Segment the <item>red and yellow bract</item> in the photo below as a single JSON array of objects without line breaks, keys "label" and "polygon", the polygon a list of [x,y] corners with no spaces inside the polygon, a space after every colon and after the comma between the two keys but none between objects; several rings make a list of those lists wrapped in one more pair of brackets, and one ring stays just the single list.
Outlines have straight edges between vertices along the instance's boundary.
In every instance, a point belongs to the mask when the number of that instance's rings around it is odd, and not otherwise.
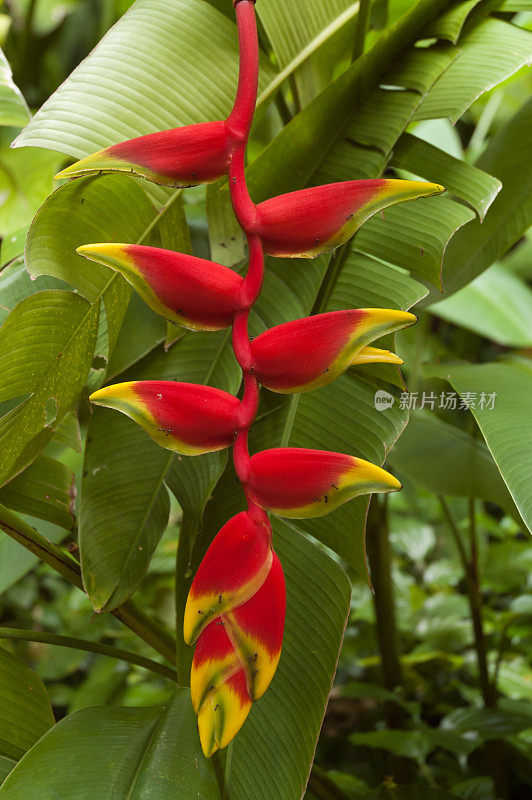
[{"label": "red and yellow bract", "polygon": [[157,443],[166,448],[187,455],[198,455],[223,449],[230,446],[233,442],[239,405],[239,400],[227,392],[207,386],[169,381],[131,381],[105,387],[93,393],[90,397],[91,402],[119,410],[137,422]]},{"label": "red and yellow bract", "polygon": [[[270,390],[281,393],[305,392],[328,384],[354,364],[364,363],[364,357],[373,362],[380,361],[397,363],[396,357],[391,359],[387,351],[372,351],[364,356],[363,350],[368,343],[381,336],[414,323],[417,318],[410,313],[396,310],[366,308],[362,309],[330,312],[288,322],[267,330],[252,341],[251,349],[254,366],[254,373],[259,381]],[[361,355],[363,360],[356,360]]]},{"label": "red and yellow bract", "polygon": [[243,305],[240,297],[243,280],[236,272],[222,265],[204,259],[159,248],[145,246],[113,243],[86,244],[76,249],[79,254],[110,267],[122,274],[154,311],[172,322],[187,328],[199,330],[219,330],[231,326],[234,314]]}]

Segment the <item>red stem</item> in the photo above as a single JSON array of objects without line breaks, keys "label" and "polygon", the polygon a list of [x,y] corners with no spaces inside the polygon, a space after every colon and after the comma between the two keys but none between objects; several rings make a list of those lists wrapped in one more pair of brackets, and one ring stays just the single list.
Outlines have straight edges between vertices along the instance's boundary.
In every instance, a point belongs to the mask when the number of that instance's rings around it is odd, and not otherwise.
[{"label": "red stem", "polygon": [[240,0],[236,5],[236,14],[239,42],[239,75],[237,91],[234,106],[227,120],[227,124],[232,133],[239,139],[247,141],[254,115],[257,93],[259,69],[259,54],[257,30],[254,7],[254,0]]},{"label": "red stem", "polygon": [[266,515],[254,502],[249,495],[248,483],[250,471],[250,458],[248,446],[249,430],[256,417],[259,403],[259,383],[253,375],[253,363],[248,328],[250,310],[260,294],[264,276],[264,254],[261,239],[255,232],[257,218],[256,207],[250,198],[245,177],[245,153],[256,103],[259,66],[257,32],[253,0],[239,0],[235,3],[239,38],[240,65],[238,88],[234,107],[226,122],[231,130],[240,140],[234,151],[229,168],[229,185],[232,203],[237,220],[247,237],[249,253],[248,271],[242,285],[242,310],[235,313],[233,320],[233,349],[243,374],[244,392],[237,416],[236,436],[233,448],[233,455],[235,470],[243,486],[248,505],[248,512],[259,519],[263,519]]}]

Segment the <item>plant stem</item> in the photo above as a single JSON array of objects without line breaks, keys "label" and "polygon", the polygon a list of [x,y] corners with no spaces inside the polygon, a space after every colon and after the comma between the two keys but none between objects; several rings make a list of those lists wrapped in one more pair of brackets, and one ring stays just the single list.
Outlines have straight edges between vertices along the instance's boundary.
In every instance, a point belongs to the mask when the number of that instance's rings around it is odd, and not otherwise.
[{"label": "plant stem", "polygon": [[[11,510],[0,504],[0,529],[51,567],[68,581],[82,591],[84,591],[80,568],[78,563],[69,555],[65,553],[56,545],[49,541],[21,519]],[[175,664],[175,642],[165,629],[138,608],[133,601],[129,600],[111,613],[154,649],[166,658],[171,664]]]},{"label": "plant stem", "polygon": [[[440,496],[439,501],[456,544],[464,568],[466,589],[470,608],[479,676],[479,681],[483,702],[485,708],[496,708],[497,700],[495,684],[490,680],[487,659],[486,646],[482,618],[482,598],[480,588],[480,581],[478,557],[478,537],[476,528],[475,509],[475,499],[469,499],[469,524],[470,554],[468,555],[457,527],[445,498]],[[485,744],[486,767],[492,776],[498,796],[504,798],[508,796],[507,772],[504,762],[504,742],[493,740]]]},{"label": "plant stem", "polygon": [[486,708],[492,708],[496,706],[496,699],[494,690],[489,678],[485,640],[482,621],[482,602],[480,590],[478,563],[478,544],[475,520],[475,508],[473,498],[469,502],[469,518],[470,556],[467,552],[445,497],[439,496],[439,501],[450,530],[452,534],[464,569],[466,589],[470,608],[479,675],[480,686],[484,704]]},{"label": "plant stem", "polygon": [[8,639],[50,644],[95,653],[136,665],[163,676],[175,683],[175,674],[172,669],[135,653],[101,643],[47,632],[0,627],[0,639]]},{"label": "plant stem", "polygon": [[480,589],[478,554],[478,537],[475,518],[475,500],[470,498],[469,503],[470,560],[468,567],[468,577],[470,604],[479,671],[480,685],[485,708],[494,708],[496,704],[496,696],[490,680],[487,659],[486,645],[482,619],[482,599]]},{"label": "plant stem", "polygon": [[354,39],[352,60],[356,61],[364,52],[365,39],[368,27],[370,10],[371,4],[371,0],[360,0]]},{"label": "plant stem", "polygon": [[388,690],[392,691],[397,687],[402,685],[402,676],[399,652],[394,601],[394,595],[391,574],[391,557],[388,536],[387,502],[381,502],[374,496],[371,501],[368,514],[367,531],[367,547],[368,559],[374,591],[374,601],[377,623],[377,634],[383,674],[384,684]]}]

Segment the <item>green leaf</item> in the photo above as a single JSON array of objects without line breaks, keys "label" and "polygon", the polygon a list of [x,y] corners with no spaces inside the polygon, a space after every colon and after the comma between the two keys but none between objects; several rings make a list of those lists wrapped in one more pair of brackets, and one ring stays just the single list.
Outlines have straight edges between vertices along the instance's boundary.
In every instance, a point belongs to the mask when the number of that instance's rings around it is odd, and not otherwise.
[{"label": "green leaf", "polygon": [[41,454],[32,464],[0,490],[0,502],[15,511],[48,521],[70,531],[75,526],[75,518],[72,507],[75,496],[74,476],[70,469],[61,462]]},{"label": "green leaf", "polygon": [[285,522],[274,521],[274,547],[278,553],[285,572],[287,588],[287,614],[283,648],[278,669],[266,694],[253,707],[245,726],[234,741],[229,782],[229,795],[236,798],[260,798],[264,800],[292,800],[303,795],[334,674],[342,636],[350,602],[351,589],[349,580],[343,570],[324,553]]},{"label": "green leaf", "polygon": [[436,494],[485,499],[497,503],[511,515],[520,520],[519,514],[511,496],[486,446],[462,430],[441,420],[433,414],[425,412],[416,412],[411,417],[404,433],[396,443],[389,454],[389,459],[399,473],[407,476],[423,487]]},{"label": "green leaf", "polygon": [[168,521],[170,506],[163,479],[174,454],[157,447],[137,425],[123,415],[96,408],[89,423],[81,489],[79,542],[84,586],[94,608],[99,611],[108,611],[122,604],[132,593],[143,578],[152,555]]},{"label": "green leaf", "polygon": [[435,37],[442,39],[446,39],[456,45],[462,31],[463,27],[472,11],[480,2],[480,0],[465,0],[449,10],[427,27],[426,34],[427,38]]},{"label": "green leaf", "polygon": [[38,791],[39,800],[55,800],[59,796],[67,800],[87,800],[92,797],[102,800],[169,800],[178,797],[182,800],[195,800],[199,797],[209,800],[221,800],[212,762],[203,758],[188,690],[178,690],[168,709],[157,707],[134,708],[112,707],[97,707],[80,710],[62,720],[22,760],[0,788],[1,800],[22,800]]},{"label": "green leaf", "polygon": [[0,755],[12,759],[18,759],[25,754],[46,731],[55,724],[49,699],[41,679],[22,661],[0,646],[0,693],[1,699],[0,708]]},{"label": "green leaf", "polygon": [[66,288],[64,282],[44,275],[32,281],[26,269],[23,258],[19,257],[0,270],[0,324],[4,322],[17,304],[27,297],[45,289],[57,289]]},{"label": "green leaf", "polygon": [[86,382],[92,362],[98,326],[99,305],[91,306],[87,301],[71,292],[48,290],[31,296],[19,303],[0,329],[0,401],[31,393],[29,397],[0,419],[0,486],[27,466],[53,436],[56,428],[77,400]]},{"label": "green leaf", "polygon": [[479,96],[508,78],[525,65],[532,63],[532,33],[497,19],[490,18],[481,20],[465,33],[459,43],[460,53],[458,57],[437,82],[413,117],[418,120],[448,117],[455,123]]},{"label": "green leaf", "polygon": [[532,100],[529,100],[500,130],[492,139],[486,150],[477,162],[477,166],[500,180],[504,187],[494,201],[483,222],[474,221],[456,235],[446,252],[444,264],[445,286],[446,292],[454,292],[468,283],[507,251],[523,234],[532,223],[532,178],[527,170],[523,170],[523,153],[532,148]]},{"label": "green leaf", "polygon": [[421,730],[380,730],[361,733],[354,733],[349,736],[349,740],[352,744],[387,750],[397,756],[409,758],[422,764],[433,747],[429,737]]},{"label": "green leaf", "polygon": [[0,755],[0,785],[1,785],[9,773],[16,765],[16,761],[5,757]]},{"label": "green leaf", "polygon": [[9,145],[12,135],[11,129],[0,129],[0,199],[0,236],[5,236],[30,224],[37,210],[53,189],[53,176],[60,167],[62,160],[58,154],[47,152],[37,148],[29,148],[24,151],[10,149]]},{"label": "green leaf", "polygon": [[[12,539],[5,533],[0,530],[0,595],[5,592],[39,563],[39,558]],[[27,516],[22,516],[23,520],[33,527],[38,528],[40,533],[53,543],[58,544],[65,538],[66,534],[64,529],[49,523]]]},{"label": "green leaf", "polygon": [[434,286],[440,286],[442,279],[442,265],[447,246],[457,230],[465,225],[473,219],[474,213],[468,208],[445,197],[434,197],[390,207],[384,213],[373,216],[357,233],[354,242],[357,248],[375,257],[409,270],[416,276],[431,282]]},{"label": "green leaf", "polygon": [[526,283],[500,264],[494,264],[469,284],[452,296],[430,307],[430,312],[458,326],[475,332],[502,345],[510,347],[532,347],[532,291]]},{"label": "green leaf", "polygon": [[425,141],[405,132],[395,146],[391,161],[392,166],[400,168],[430,181],[442,183],[448,191],[463,199],[475,209],[481,221],[503,185],[500,181],[487,173],[452,156]]},{"label": "green leaf", "polygon": [[[157,446],[141,428],[118,412],[107,409],[95,409],[88,429],[81,491],[80,514],[80,548],[84,583],[95,609],[110,610],[121,604],[135,589],[146,572],[150,559],[168,521],[169,503],[165,482],[168,478],[175,485],[179,480],[179,465],[183,462],[184,474],[188,475],[187,459]],[[207,382],[236,392],[240,381],[240,372],[233,355],[228,335],[224,332],[187,334],[166,352],[161,346],[132,368],[131,375],[123,375],[123,379],[176,379],[196,383]]]},{"label": "green leaf", "polygon": [[446,378],[463,397],[466,392],[475,393],[479,402],[482,392],[487,398],[491,394],[495,394],[493,408],[488,401],[482,409],[478,401],[471,409],[490,451],[524,521],[532,532],[532,498],[529,490],[532,479],[532,433],[529,423],[532,386],[532,369],[525,363],[501,363],[478,365],[446,365],[431,369],[431,376]]},{"label": "green leaf", "polygon": [[91,262],[76,253],[76,248],[81,244],[113,241],[136,242],[153,222],[155,210],[142,190],[134,181],[111,175],[96,179],[78,180],[70,182],[52,194],[36,215],[28,235],[25,254],[27,269],[32,276],[49,275],[62,279],[77,289],[92,303],[104,300],[109,336],[109,351],[113,350],[131,293],[130,286],[120,274],[102,265]]},{"label": "green leaf", "polygon": [[24,126],[28,121],[31,115],[27,105],[22,94],[13,81],[10,66],[2,50],[0,48],[0,125],[15,126],[15,127]]},{"label": "green leaf", "polygon": [[532,709],[522,702],[520,712],[512,709],[502,708],[493,709],[481,708],[458,708],[443,718],[441,725],[442,729],[451,731],[456,734],[461,735],[469,733],[476,733],[484,741],[500,738],[517,733],[532,726]]},{"label": "green leaf", "polygon": [[[16,147],[32,145],[61,151],[77,158],[87,155],[111,144],[154,131],[223,118],[230,112],[236,89],[238,44],[235,24],[207,3],[194,0],[139,0],[129,12],[111,29],[100,43],[41,108],[16,140]],[[264,60],[261,66],[260,90],[264,89],[274,73]]]}]

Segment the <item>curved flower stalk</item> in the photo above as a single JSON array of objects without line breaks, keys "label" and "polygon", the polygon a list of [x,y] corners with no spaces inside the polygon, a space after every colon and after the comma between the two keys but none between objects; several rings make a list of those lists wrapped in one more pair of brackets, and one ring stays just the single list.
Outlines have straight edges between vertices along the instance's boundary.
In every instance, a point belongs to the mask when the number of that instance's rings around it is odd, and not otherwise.
[{"label": "curved flower stalk", "polygon": [[182,186],[213,180],[227,173],[234,212],[248,240],[248,270],[244,278],[220,264],[158,248],[124,244],[85,244],[77,252],[120,272],[155,311],[175,323],[194,329],[215,330],[232,325],[232,345],[243,376],[242,400],[216,388],[169,381],[136,381],[105,387],[91,395],[92,402],[119,410],[138,422],[159,445],[190,456],[233,446],[234,466],[247,500],[247,510],[229,520],[213,540],[192,583],[184,615],[184,639],[196,645],[191,674],[191,697],[198,719],[201,742],[206,757],[228,744],[242,726],[254,701],[260,698],[273,678],[281,655],[285,613],[285,585],[282,567],[272,547],[272,531],[267,511],[286,517],[321,517],[357,495],[400,490],[400,483],[382,468],[349,454],[291,448],[271,449],[250,456],[247,439],[258,410],[260,384],[280,393],[309,391],[329,383],[351,366],[378,362],[403,363],[395,354],[369,346],[376,338],[414,323],[414,315],[391,309],[354,309],[321,314],[279,325],[250,341],[248,330],[249,313],[260,294],[264,276],[264,254],[313,257],[346,242],[370,215],[393,203],[442,192],[440,185],[387,179],[348,182],[298,191],[254,205],[247,188],[244,168],[246,147],[256,103],[259,58],[254,0],[234,0],[238,27],[240,66],[235,106],[225,121],[188,127],[142,137],[106,149],[66,169],[57,177],[73,177],[94,171],[130,171],[156,182]]}]

